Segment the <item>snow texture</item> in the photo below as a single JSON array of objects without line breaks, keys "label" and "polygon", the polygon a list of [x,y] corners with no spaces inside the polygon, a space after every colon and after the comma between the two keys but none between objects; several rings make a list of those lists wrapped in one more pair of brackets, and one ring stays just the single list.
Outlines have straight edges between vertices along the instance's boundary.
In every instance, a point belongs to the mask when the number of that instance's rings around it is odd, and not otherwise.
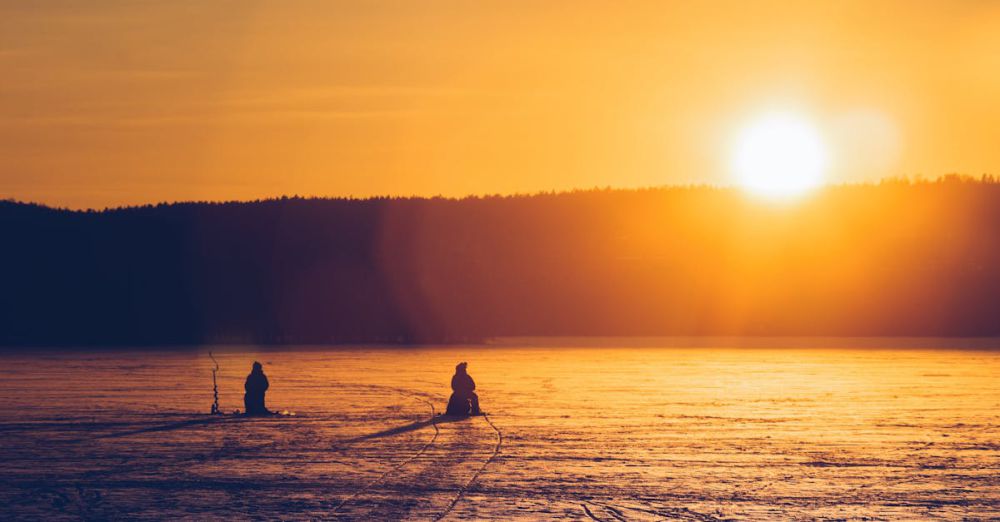
[{"label": "snow texture", "polygon": [[[261,361],[270,380],[268,407],[296,414],[269,418],[208,415],[212,402],[211,362],[205,351],[141,353],[133,351],[10,353],[0,355],[0,520],[152,519],[415,520],[497,519],[656,520],[1000,519],[1000,352],[920,349],[821,349],[453,347],[394,349],[351,348],[266,351],[251,347],[217,352],[221,410],[242,409],[242,383],[254,360]],[[441,416],[455,363],[467,360],[487,416],[456,419]]]}]

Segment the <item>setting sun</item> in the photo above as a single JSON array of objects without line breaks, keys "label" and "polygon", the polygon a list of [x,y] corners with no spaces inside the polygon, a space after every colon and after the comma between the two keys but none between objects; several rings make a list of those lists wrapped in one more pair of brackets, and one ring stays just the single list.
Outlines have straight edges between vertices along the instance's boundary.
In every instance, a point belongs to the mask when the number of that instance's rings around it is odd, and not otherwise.
[{"label": "setting sun", "polygon": [[806,120],[793,114],[772,114],[757,119],[742,130],[738,136],[732,157],[732,170],[738,183],[752,194],[770,197],[786,197],[797,196],[817,187],[823,182],[827,163],[827,152],[819,132]]}]

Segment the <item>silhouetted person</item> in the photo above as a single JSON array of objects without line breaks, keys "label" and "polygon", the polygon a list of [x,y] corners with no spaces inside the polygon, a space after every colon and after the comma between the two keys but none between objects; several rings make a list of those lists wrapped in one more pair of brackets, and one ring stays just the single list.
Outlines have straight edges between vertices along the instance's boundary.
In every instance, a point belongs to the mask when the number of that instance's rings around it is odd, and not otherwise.
[{"label": "silhouetted person", "polygon": [[461,362],[456,367],[456,372],[451,381],[451,386],[453,393],[450,397],[446,413],[450,415],[469,415],[471,410],[471,415],[476,415],[480,414],[478,396],[474,391],[476,387],[475,383],[471,376],[467,374],[467,362]]},{"label": "silhouetted person", "polygon": [[244,398],[246,415],[265,415],[270,413],[265,406],[265,393],[269,387],[269,383],[267,378],[263,372],[261,363],[255,361],[251,372],[248,376],[245,383],[245,394]]}]

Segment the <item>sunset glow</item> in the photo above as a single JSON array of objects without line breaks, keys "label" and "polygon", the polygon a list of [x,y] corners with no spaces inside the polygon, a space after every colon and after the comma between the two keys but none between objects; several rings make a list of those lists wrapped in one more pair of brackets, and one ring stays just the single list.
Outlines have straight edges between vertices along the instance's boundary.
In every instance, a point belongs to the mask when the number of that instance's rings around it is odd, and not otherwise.
[{"label": "sunset glow", "polygon": [[874,182],[892,176],[995,173],[1000,156],[995,137],[1000,134],[1000,3],[979,1],[789,2],[591,2],[459,2],[448,0],[403,3],[263,0],[258,2],[141,3],[95,0],[82,7],[71,2],[0,1],[0,192],[0,197],[82,208],[183,200],[254,199],[286,195],[337,196],[514,194],[604,187],[631,188],[684,184],[745,185],[731,170],[733,132],[770,107],[803,107],[829,142],[828,183]]},{"label": "sunset glow", "polygon": [[0,520],[642,521],[647,520],[1000,520],[1000,0],[734,0],[358,1],[328,0],[68,1],[0,0],[0,434]]}]

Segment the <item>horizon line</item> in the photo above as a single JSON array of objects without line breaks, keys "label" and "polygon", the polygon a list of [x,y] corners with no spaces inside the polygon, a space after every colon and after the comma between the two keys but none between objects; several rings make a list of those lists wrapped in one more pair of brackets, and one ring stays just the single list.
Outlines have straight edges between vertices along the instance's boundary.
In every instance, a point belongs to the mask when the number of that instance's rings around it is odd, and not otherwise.
[{"label": "horizon line", "polygon": [[[246,199],[222,199],[218,200],[198,199],[161,200],[155,202],[109,205],[102,207],[75,207],[55,205],[39,201],[23,200],[13,197],[0,197],[0,203],[40,207],[51,210],[86,213],[91,212],[105,212],[167,206],[194,205],[217,205],[262,203],[291,200],[320,201],[349,201],[414,200],[422,201],[441,200],[453,202],[486,199],[506,199],[557,196],[601,192],[641,192],[686,190],[743,191],[743,187],[734,183],[725,184],[705,183],[674,183],[670,184],[629,187],[617,187],[610,185],[581,188],[542,190],[530,192],[490,193],[469,193],[461,196],[427,195],[396,195],[386,194],[363,196],[349,195],[303,195],[296,193]],[[984,173],[978,176],[959,173],[947,173],[932,177],[926,177],[920,174],[913,176],[888,176],[877,180],[857,181],[847,181],[823,184],[813,191],[814,195],[825,190],[893,185],[913,186],[952,183],[991,185],[1000,184],[1000,176]]]}]

